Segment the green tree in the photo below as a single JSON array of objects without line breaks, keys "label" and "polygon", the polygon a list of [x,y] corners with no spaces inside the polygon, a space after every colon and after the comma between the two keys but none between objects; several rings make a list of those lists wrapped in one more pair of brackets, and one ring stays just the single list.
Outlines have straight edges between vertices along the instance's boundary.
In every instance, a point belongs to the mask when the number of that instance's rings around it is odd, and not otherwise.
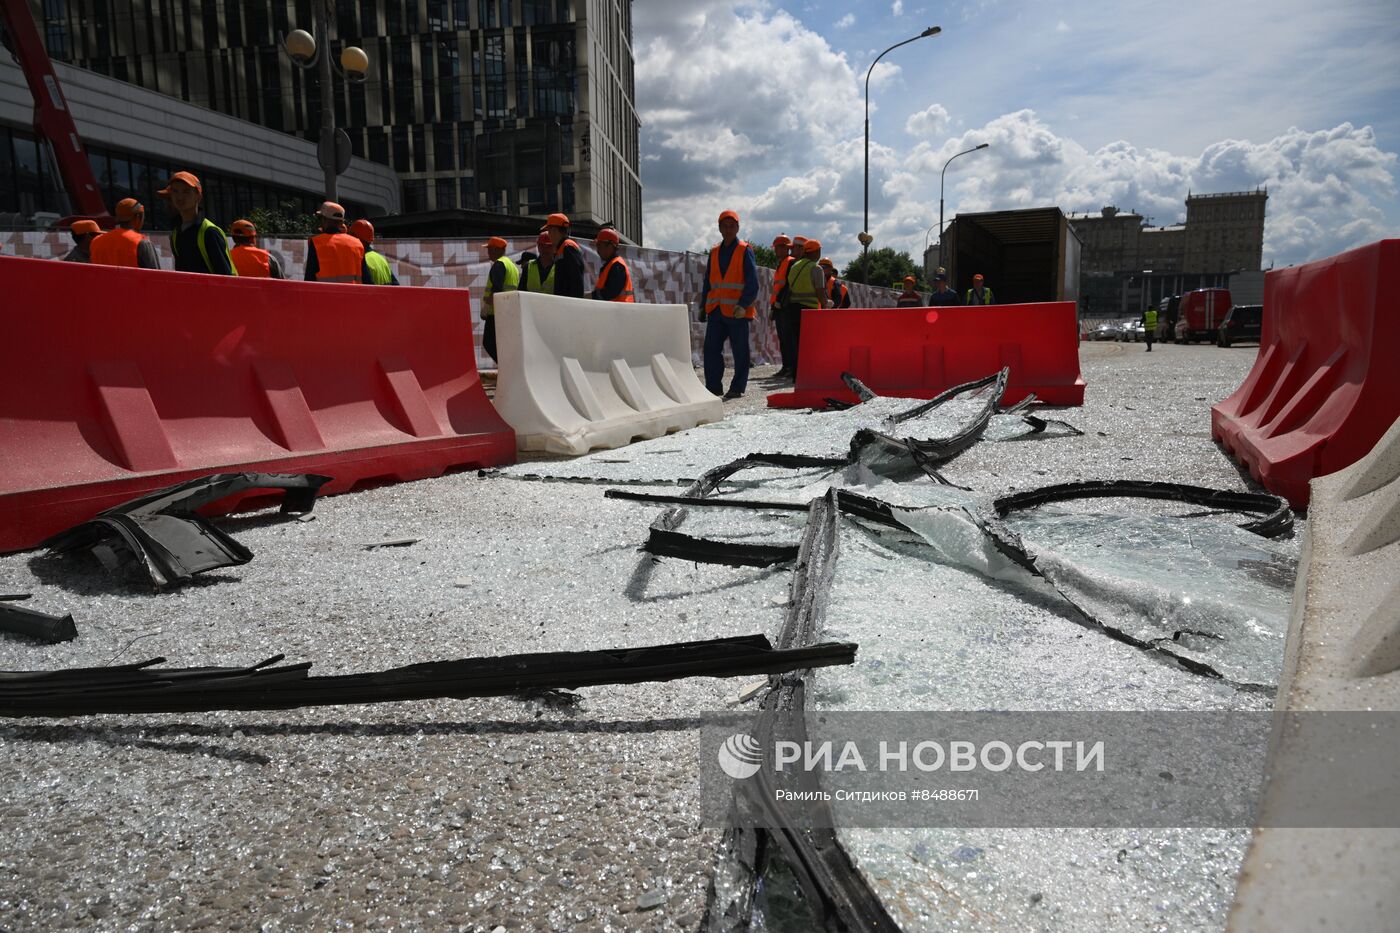
[{"label": "green tree", "polygon": [[[923,280],[923,270],[915,262],[907,251],[897,251],[887,247],[870,251],[865,256],[859,255],[847,265],[841,277],[845,280],[889,288],[902,289],[902,280],[907,275],[914,275],[917,281],[916,288],[924,292],[929,287]],[[869,268],[869,278],[865,277],[867,264]]]},{"label": "green tree", "polygon": [[751,243],[755,259],[757,265],[765,268],[776,269],[779,263],[776,253],[770,246],[765,246]]},{"label": "green tree", "polygon": [[260,236],[285,237],[297,237],[308,236],[316,232],[316,222],[313,217],[300,213],[294,201],[283,201],[276,209],[256,208],[249,212],[247,217],[257,229]]}]

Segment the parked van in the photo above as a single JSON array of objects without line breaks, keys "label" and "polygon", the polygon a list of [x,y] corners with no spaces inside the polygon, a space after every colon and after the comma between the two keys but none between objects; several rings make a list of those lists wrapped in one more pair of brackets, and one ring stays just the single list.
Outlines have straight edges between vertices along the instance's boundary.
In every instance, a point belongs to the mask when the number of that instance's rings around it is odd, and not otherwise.
[{"label": "parked van", "polygon": [[1217,345],[1221,347],[1230,347],[1233,342],[1243,340],[1260,341],[1262,332],[1262,305],[1235,305],[1228,314],[1218,330]]},{"label": "parked van", "polygon": [[1181,296],[1179,319],[1186,323],[1185,343],[1200,340],[1213,342],[1217,339],[1219,328],[1225,319],[1232,306],[1230,291],[1225,288],[1207,288],[1187,292]]}]

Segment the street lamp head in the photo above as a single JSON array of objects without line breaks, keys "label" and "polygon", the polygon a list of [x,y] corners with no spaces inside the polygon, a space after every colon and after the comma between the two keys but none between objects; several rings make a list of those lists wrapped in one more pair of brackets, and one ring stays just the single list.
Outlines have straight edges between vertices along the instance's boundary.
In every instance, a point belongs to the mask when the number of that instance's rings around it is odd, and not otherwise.
[{"label": "street lamp head", "polygon": [[369,60],[363,49],[353,46],[348,46],[341,52],[340,63],[348,80],[355,82],[365,81]]},{"label": "street lamp head", "polygon": [[287,35],[284,45],[287,52],[297,65],[303,65],[315,58],[316,50],[316,42],[312,35],[304,30],[296,29]]},{"label": "street lamp head", "polygon": [[990,144],[985,142],[975,147],[975,149],[979,150],[988,148]]},{"label": "street lamp head", "polygon": [[941,27],[937,26],[931,26],[926,29],[920,34],[920,38],[927,37],[939,34],[941,31]]}]

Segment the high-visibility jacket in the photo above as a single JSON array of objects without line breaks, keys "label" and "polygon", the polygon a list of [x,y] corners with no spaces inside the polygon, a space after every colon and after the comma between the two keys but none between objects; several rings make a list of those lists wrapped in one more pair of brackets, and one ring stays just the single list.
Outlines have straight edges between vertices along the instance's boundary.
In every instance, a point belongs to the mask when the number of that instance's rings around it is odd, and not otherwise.
[{"label": "high-visibility jacket", "polygon": [[788,271],[795,259],[792,255],[782,259],[774,273],[772,292],[769,306],[776,309],[779,305],[779,295],[786,284]]},{"label": "high-visibility jacket", "polygon": [[622,291],[611,301],[620,302],[635,302],[629,266],[621,258],[615,256],[604,265],[599,274],[597,282],[597,289],[600,290],[606,282],[614,265],[621,265],[625,278],[625,283]]},{"label": "high-visibility jacket", "polygon": [[344,233],[321,233],[311,238],[311,248],[316,251],[318,263],[317,281],[339,283],[362,284],[362,272],[365,261],[365,251],[363,243],[355,237]]},{"label": "high-visibility jacket", "polygon": [[94,238],[90,247],[90,261],[95,264],[134,268],[139,268],[137,251],[140,245],[147,238],[139,232],[128,228],[117,227]]},{"label": "high-visibility jacket", "polygon": [[[504,270],[504,279],[501,291],[512,291],[517,290],[520,280],[520,268],[509,258],[504,256],[495,262],[501,264]],[[494,296],[495,292],[491,282],[490,274],[488,272],[487,283],[484,293],[481,310],[482,318],[494,316]]]},{"label": "high-visibility jacket", "polygon": [[788,270],[788,294],[790,303],[805,308],[819,308],[821,304],[821,296],[814,288],[811,278],[811,269],[817,265],[814,260],[809,260],[804,257],[792,263]]},{"label": "high-visibility jacket", "polygon": [[248,245],[236,245],[231,251],[232,262],[239,276],[265,278],[271,278],[271,264],[270,253],[266,250]]},{"label": "high-visibility jacket", "polygon": [[832,308],[844,308],[850,306],[849,288],[834,277],[828,280],[828,297]]},{"label": "high-visibility jacket", "polygon": [[[211,229],[217,233],[217,241],[223,245],[223,249],[233,275],[238,275],[238,270],[233,264],[227,243],[227,237],[224,232],[205,217],[201,217],[196,234],[197,247],[207,271],[211,273],[216,273],[211,261],[206,243],[207,233]],[[171,246],[178,271],[179,255],[179,229],[171,237]]]},{"label": "high-visibility jacket", "polygon": [[555,264],[551,263],[542,280],[540,273],[540,265],[538,261],[532,261],[527,264],[524,291],[546,294],[554,294],[554,280]]},{"label": "high-visibility jacket", "polygon": [[707,315],[717,310],[725,317],[753,318],[755,311],[754,307],[740,308],[738,303],[745,286],[744,273],[745,253],[752,248],[746,241],[738,240],[732,252],[727,268],[720,269],[719,255],[722,243],[712,248],[708,263],[708,287],[705,310]]},{"label": "high-visibility jacket", "polygon": [[996,303],[991,288],[983,287],[983,294],[979,300],[975,293],[975,289],[969,289],[966,293],[964,304],[969,305],[991,305]]},{"label": "high-visibility jacket", "polygon": [[1158,312],[1154,309],[1148,309],[1144,314],[1144,327],[1146,332],[1154,335],[1158,324]]},{"label": "high-visibility jacket", "polygon": [[379,253],[371,249],[365,249],[364,261],[369,268],[374,285],[389,285],[396,284],[392,270],[387,259]]}]

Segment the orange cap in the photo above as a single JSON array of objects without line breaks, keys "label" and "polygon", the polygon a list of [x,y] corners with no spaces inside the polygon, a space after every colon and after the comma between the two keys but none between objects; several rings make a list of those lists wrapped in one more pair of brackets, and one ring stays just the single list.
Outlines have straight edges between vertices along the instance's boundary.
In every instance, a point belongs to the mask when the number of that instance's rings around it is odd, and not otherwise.
[{"label": "orange cap", "polygon": [[793,237],[793,245],[803,244],[806,242],[806,238],[802,236],[798,235]]},{"label": "orange cap", "polygon": [[490,248],[506,249],[508,246],[508,240],[498,236],[493,236],[488,241],[487,246]]},{"label": "orange cap", "polygon": [[599,230],[594,242],[608,242],[616,245],[620,243],[620,237],[614,229],[608,228]]},{"label": "orange cap", "polygon": [[804,246],[804,253],[820,253],[821,249],[821,242],[815,239],[806,239]]},{"label": "orange cap", "polygon": [[354,222],[349,229],[349,233],[365,243],[371,243],[375,237],[375,232],[372,224],[367,220],[362,218]]},{"label": "orange cap", "polygon": [[740,221],[739,216],[734,210],[725,210],[720,213],[719,218],[719,222],[722,222],[727,219],[732,219],[737,225]]},{"label": "orange cap", "polygon": [[979,273],[974,275],[973,280],[976,281],[984,281],[984,276]]},{"label": "orange cap", "polygon": [[182,171],[178,171],[171,176],[166,187],[156,192],[163,197],[169,197],[171,190],[171,186],[176,182],[181,182],[193,188],[202,194],[202,186],[198,178],[190,172]]},{"label": "orange cap", "polygon": [[72,222],[71,231],[75,235],[98,234],[102,232],[100,227],[97,222],[89,219],[83,219]]},{"label": "orange cap", "polygon": [[818,261],[818,265],[828,268],[834,268],[833,262],[828,258],[824,257]]},{"label": "orange cap", "polygon": [[917,281],[916,277],[912,275],[907,275],[903,278],[903,282],[908,285],[915,285]]},{"label": "orange cap", "polygon": [[144,213],[144,206],[137,200],[133,198],[125,198],[117,203],[114,210],[115,217],[120,221],[124,221],[132,219],[136,216]]},{"label": "orange cap", "polygon": [[551,213],[547,219],[546,226],[553,226],[570,227],[571,223],[567,215],[560,213]]},{"label": "orange cap", "polygon": [[339,204],[334,202],[326,201],[321,204],[316,213],[316,216],[326,219],[337,221],[344,222],[345,218],[345,209]]},{"label": "orange cap", "polygon": [[792,246],[792,240],[785,235],[779,235],[774,239],[772,244],[775,248],[779,246]]},{"label": "orange cap", "polygon": [[230,234],[236,237],[239,236],[256,237],[257,233],[255,225],[250,221],[246,219],[240,219],[233,222],[230,228]]}]

